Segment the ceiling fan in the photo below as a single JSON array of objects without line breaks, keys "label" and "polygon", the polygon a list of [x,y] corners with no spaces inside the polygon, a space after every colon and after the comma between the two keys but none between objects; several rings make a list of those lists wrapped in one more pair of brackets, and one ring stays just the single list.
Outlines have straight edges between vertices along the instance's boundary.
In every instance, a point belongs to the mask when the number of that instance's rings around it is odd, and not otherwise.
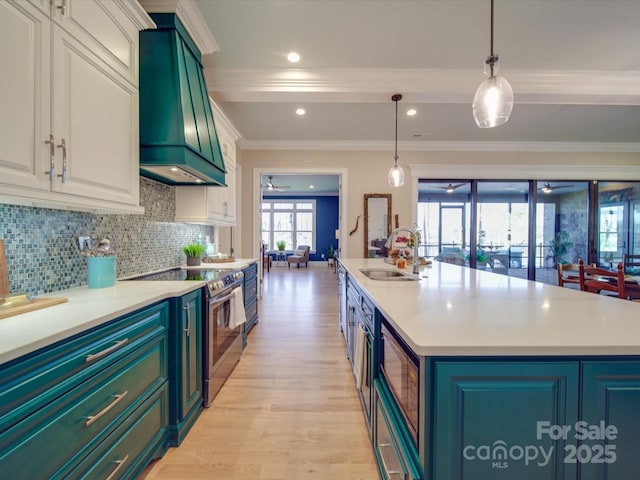
[{"label": "ceiling fan", "polygon": [[465,185],[466,181],[465,183],[461,183],[459,184],[453,185],[450,183],[445,187],[435,187],[437,188],[445,190],[448,193],[452,193],[459,187]]},{"label": "ceiling fan", "polygon": [[562,188],[566,188],[573,187],[573,185],[560,185],[554,186],[552,187],[549,182],[546,182],[539,190],[546,194],[551,194],[554,190]]},{"label": "ceiling fan", "polygon": [[268,176],[269,181],[264,185],[263,186],[264,189],[268,191],[278,191],[280,192],[285,190],[283,189],[288,189],[292,188],[290,186],[274,185],[273,180],[273,176]]}]

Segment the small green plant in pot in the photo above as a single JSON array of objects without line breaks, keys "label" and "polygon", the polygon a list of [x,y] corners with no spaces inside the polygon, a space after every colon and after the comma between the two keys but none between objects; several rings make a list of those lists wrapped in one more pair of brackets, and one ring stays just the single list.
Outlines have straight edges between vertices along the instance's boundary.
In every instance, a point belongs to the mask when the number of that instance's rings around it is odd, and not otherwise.
[{"label": "small green plant in pot", "polygon": [[182,248],[183,253],[187,256],[187,265],[190,266],[200,265],[202,256],[206,250],[204,246],[197,244],[192,244],[186,246]]},{"label": "small green plant in pot", "polygon": [[278,250],[282,252],[283,251],[285,250],[285,245],[286,247],[285,241],[284,241],[281,240],[276,243]]}]

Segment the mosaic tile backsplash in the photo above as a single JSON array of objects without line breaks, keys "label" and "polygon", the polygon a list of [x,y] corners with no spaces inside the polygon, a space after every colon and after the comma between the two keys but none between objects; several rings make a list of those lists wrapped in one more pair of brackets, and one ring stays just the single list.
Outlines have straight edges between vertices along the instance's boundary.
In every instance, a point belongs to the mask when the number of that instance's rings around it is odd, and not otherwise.
[{"label": "mosaic tile backsplash", "polygon": [[0,204],[0,238],[4,239],[9,275],[10,291],[38,295],[87,285],[87,274],[86,259],[80,255],[73,244],[74,235],[86,232],[94,240],[105,236],[110,238],[117,255],[117,278],[127,277],[184,264],[185,257],[181,250],[182,246],[213,235],[213,227],[174,222],[175,208],[175,188],[141,177],[140,182],[140,201],[145,210],[145,215],[98,215],[87,213]]}]

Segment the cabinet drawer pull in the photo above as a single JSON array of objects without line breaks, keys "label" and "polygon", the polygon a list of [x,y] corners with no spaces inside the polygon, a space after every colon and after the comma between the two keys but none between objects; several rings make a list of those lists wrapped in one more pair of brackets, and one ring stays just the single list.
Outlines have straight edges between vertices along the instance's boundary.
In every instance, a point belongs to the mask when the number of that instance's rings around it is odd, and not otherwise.
[{"label": "cabinet drawer pull", "polygon": [[64,138],[62,138],[60,143],[57,147],[62,149],[63,163],[63,167],[62,174],[57,176],[61,178],[62,183],[66,183],[67,177],[67,150],[66,143]]},{"label": "cabinet drawer pull", "polygon": [[[394,470],[389,470],[386,463],[385,457],[382,453],[380,456],[381,462],[382,460],[382,465],[387,477],[388,478],[392,476],[404,476],[402,471]],[[378,445],[380,449],[392,447],[392,443],[379,443]]]},{"label": "cabinet drawer pull", "polygon": [[112,346],[105,349],[97,353],[87,355],[85,359],[85,363],[88,363],[98,359],[116,350],[123,345],[127,343],[129,339],[125,337],[125,339],[115,342]]},{"label": "cabinet drawer pull", "polygon": [[55,145],[54,136],[51,134],[49,134],[49,139],[44,142],[50,145],[50,170],[44,173],[49,175],[50,183],[55,179]]},{"label": "cabinet drawer pull", "polygon": [[128,453],[123,459],[114,461],[115,462],[117,466],[105,480],[112,480],[123,465],[125,464],[129,457]]},{"label": "cabinet drawer pull", "polygon": [[84,426],[89,426],[95,422],[103,416],[120,402],[128,393],[128,391],[124,391],[124,392],[120,394],[114,395],[114,400],[108,405],[98,413],[92,416],[88,416]]},{"label": "cabinet drawer pull", "polygon": [[60,5],[57,5],[56,8],[61,11],[59,12],[63,15],[65,15],[66,11],[66,0],[62,0]]},{"label": "cabinet drawer pull", "polygon": [[183,328],[183,332],[186,333],[186,337],[190,336],[190,310],[189,305],[187,305],[183,306],[183,308],[186,312],[186,328]]}]

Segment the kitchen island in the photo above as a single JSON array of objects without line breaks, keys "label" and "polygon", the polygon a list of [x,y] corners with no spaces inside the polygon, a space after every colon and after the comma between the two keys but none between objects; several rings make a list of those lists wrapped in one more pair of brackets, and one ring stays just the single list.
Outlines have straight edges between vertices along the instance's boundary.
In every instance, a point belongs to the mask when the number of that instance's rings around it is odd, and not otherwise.
[{"label": "kitchen island", "polygon": [[[341,259],[350,282],[375,306],[375,332],[372,374],[372,440],[383,478],[398,478],[384,470],[401,471],[408,478],[449,479],[557,478],[604,479],[625,479],[640,472],[640,460],[636,452],[640,447],[640,304],[437,262],[421,269],[417,281],[384,281],[367,278],[361,268],[397,268],[375,259]],[[400,406],[410,387],[395,395],[387,378],[398,372],[383,371],[386,352],[380,330],[386,325],[418,359],[419,377],[418,423],[415,438],[411,436],[406,413]]]}]

